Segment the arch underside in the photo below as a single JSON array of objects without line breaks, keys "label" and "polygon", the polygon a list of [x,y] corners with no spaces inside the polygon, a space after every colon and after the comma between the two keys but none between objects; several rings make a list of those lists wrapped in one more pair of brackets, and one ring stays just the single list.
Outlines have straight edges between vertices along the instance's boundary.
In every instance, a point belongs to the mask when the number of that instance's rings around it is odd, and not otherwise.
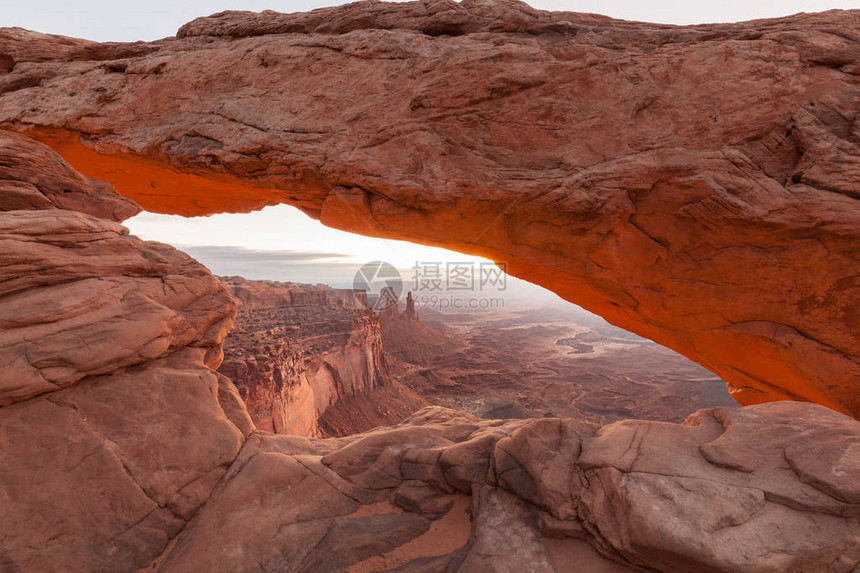
[{"label": "arch underside", "polygon": [[567,17],[571,28],[548,27],[542,16],[514,31],[475,26],[458,35],[432,35],[404,15],[400,27],[349,28],[275,27],[233,16],[192,24],[181,37],[147,44],[54,46],[42,36],[20,39],[0,35],[0,52],[12,53],[13,69],[0,76],[0,123],[50,145],[83,174],[106,181],[147,210],[188,216],[249,211],[280,203],[292,204],[329,226],[366,235],[409,240],[505,261],[509,273],[540,285],[618,325],[678,351],[720,375],[743,405],[783,399],[813,401],[857,417],[860,413],[860,230],[860,65],[858,12],[831,12],[750,24],[679,28]]}]

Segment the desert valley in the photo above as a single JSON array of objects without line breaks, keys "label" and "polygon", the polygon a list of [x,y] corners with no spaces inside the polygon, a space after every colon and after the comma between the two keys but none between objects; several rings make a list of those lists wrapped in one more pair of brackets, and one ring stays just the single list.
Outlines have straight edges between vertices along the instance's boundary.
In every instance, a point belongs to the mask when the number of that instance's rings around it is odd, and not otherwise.
[{"label": "desert valley", "polygon": [[319,437],[342,436],[399,423],[426,405],[448,407],[486,419],[512,419],[570,417],[602,424],[629,418],[679,422],[703,407],[736,407],[721,380],[698,365],[654,343],[617,328],[576,307],[519,307],[477,311],[442,312],[402,305],[377,313],[370,309],[366,292],[271,281],[248,281],[238,277],[222,277],[238,304],[236,323],[225,341],[225,360],[218,370],[234,381],[257,427],[272,432]]}]

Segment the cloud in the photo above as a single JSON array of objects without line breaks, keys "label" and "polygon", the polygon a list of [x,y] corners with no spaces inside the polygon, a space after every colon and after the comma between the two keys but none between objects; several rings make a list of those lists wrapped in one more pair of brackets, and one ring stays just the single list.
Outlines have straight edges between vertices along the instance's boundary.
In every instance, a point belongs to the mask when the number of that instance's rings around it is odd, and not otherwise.
[{"label": "cloud", "polygon": [[208,267],[214,274],[223,276],[238,275],[248,279],[284,281],[306,283],[323,283],[341,287],[350,286],[361,263],[353,262],[350,256],[342,253],[318,251],[273,250],[260,250],[234,246],[191,246],[175,245],[181,250],[187,253]]},{"label": "cloud", "polygon": [[319,262],[336,260],[349,259],[349,255],[341,253],[312,251],[278,250],[260,250],[237,246],[191,245],[176,245],[180,249],[194,256],[214,258],[224,262],[239,262],[244,264],[302,262],[319,261]]}]

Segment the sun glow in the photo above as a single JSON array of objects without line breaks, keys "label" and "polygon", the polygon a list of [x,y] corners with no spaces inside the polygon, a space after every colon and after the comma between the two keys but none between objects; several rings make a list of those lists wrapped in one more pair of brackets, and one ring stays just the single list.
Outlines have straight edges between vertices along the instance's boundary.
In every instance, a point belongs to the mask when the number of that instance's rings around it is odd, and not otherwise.
[{"label": "sun glow", "polygon": [[126,221],[125,225],[136,235],[148,240],[156,240],[184,247],[197,246],[241,247],[254,251],[283,251],[317,255],[306,259],[321,262],[363,263],[373,260],[384,260],[399,268],[410,268],[418,261],[486,261],[484,259],[438,248],[418,245],[407,242],[366,237],[326,227],[295,208],[287,205],[277,205],[249,214],[218,214],[206,217],[185,217],[144,212]]}]

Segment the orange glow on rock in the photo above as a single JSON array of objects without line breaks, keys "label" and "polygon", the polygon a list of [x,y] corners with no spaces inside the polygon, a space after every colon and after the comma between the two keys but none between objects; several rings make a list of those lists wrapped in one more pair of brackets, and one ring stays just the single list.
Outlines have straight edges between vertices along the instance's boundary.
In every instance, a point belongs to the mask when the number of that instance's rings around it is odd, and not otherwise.
[{"label": "orange glow on rock", "polygon": [[272,187],[255,184],[228,173],[208,173],[204,176],[181,172],[170,167],[166,162],[128,154],[108,155],[97,153],[82,143],[78,134],[52,129],[34,129],[24,132],[29,136],[47,145],[56,151],[78,171],[89,177],[110,182],[123,196],[135,201],[146,211],[187,217],[206,216],[223,212],[246,213],[282,203],[296,203],[285,191]]}]

